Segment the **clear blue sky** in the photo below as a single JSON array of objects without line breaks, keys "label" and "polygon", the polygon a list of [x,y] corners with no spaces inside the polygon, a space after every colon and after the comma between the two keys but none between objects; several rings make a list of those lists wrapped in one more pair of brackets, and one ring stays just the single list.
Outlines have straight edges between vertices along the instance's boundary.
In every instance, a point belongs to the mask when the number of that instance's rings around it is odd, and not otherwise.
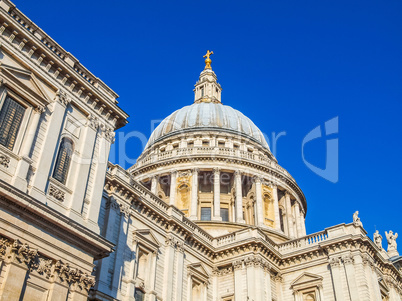
[{"label": "clear blue sky", "polygon": [[[402,232],[401,212],[402,152],[401,134],[402,66],[402,2],[398,0],[384,1],[155,1],[38,1],[14,0],[16,6],[41,27],[68,51],[72,53],[90,70],[118,93],[121,107],[130,114],[129,124],[120,131],[137,131],[149,137],[152,120],[162,119],[175,110],[193,102],[193,87],[204,65],[202,56],[208,48],[213,50],[212,65],[223,88],[222,102],[241,111],[269,136],[274,132],[286,131],[286,135],[278,140],[277,159],[294,177],[304,192],[308,201],[307,231],[311,233],[342,222],[351,222],[353,212],[358,209],[365,228],[371,237],[375,229]],[[301,155],[301,143],[306,134],[317,126],[338,115],[339,118],[339,163],[339,182],[332,183],[316,175],[303,162]],[[306,159],[318,166],[325,167],[325,141],[318,139],[306,147]],[[135,159],[142,151],[139,139],[130,139],[127,144],[128,155]]]}]

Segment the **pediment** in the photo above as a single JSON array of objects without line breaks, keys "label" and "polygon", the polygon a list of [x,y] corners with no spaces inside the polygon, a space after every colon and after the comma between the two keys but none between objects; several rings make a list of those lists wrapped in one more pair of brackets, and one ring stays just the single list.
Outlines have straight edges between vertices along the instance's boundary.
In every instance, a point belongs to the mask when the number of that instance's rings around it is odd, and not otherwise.
[{"label": "pediment", "polygon": [[308,284],[322,282],[323,278],[324,277],[320,276],[305,272],[298,277],[291,283],[291,287]]},{"label": "pediment", "polygon": [[196,278],[202,282],[207,283],[208,281],[209,275],[207,271],[202,263],[198,262],[199,263],[194,263],[187,266],[189,274]]},{"label": "pediment", "polygon": [[133,232],[133,240],[136,241],[145,247],[146,247],[151,250],[154,251],[160,247],[160,243],[159,242],[153,233],[148,229],[138,229]]},{"label": "pediment", "polygon": [[17,67],[4,64],[2,64],[2,67],[6,70],[13,76],[22,84],[43,98],[50,102],[52,100],[51,99],[46,91],[47,89],[45,86],[31,71],[23,69]]}]

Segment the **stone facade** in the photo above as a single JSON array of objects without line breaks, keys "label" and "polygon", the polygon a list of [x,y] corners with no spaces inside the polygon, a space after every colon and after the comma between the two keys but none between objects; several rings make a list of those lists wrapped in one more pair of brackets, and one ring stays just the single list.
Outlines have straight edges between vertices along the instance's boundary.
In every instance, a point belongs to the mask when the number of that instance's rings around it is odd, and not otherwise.
[{"label": "stone facade", "polygon": [[397,233],[386,232],[387,250],[381,247],[382,235],[375,233],[374,242],[369,238],[356,212],[351,223],[337,225],[312,234],[306,234],[305,223],[307,204],[304,194],[291,175],[277,163],[260,130],[242,113],[222,104],[221,88],[211,67],[210,50],[206,56],[206,66],[195,86],[194,103],[168,116],[154,132],[136,164],[127,170],[107,162],[110,146],[114,139],[114,131],[125,125],[127,116],[117,105],[118,96],[23,14],[9,0],[0,0],[0,300],[87,300],[152,300],[215,301],[219,300],[336,301],[402,300],[402,260],[397,250]]},{"label": "stone facade", "polygon": [[127,116],[117,105],[115,93],[91,73],[15,7],[10,1],[2,0],[0,4],[0,214],[0,300],[86,300],[90,289],[94,284],[93,261],[109,255],[114,245],[99,235],[98,217],[102,198],[102,189],[106,172],[108,154],[114,135],[114,129],[125,125]]}]

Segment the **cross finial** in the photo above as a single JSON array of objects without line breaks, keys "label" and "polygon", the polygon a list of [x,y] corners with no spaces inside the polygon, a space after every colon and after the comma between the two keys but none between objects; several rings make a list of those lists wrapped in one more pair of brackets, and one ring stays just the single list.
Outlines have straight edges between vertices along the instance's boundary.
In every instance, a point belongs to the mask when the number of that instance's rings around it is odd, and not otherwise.
[{"label": "cross finial", "polygon": [[207,53],[202,57],[206,58],[205,61],[205,65],[206,63],[205,69],[212,69],[211,66],[211,62],[212,62],[210,58],[210,55],[214,54],[213,53],[213,51],[211,51],[207,50]]}]

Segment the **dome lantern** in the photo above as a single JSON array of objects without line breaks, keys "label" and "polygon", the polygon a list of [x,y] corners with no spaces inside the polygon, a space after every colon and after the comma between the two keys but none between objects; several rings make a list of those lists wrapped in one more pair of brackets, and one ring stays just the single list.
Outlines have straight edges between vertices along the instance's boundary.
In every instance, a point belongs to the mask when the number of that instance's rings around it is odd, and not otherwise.
[{"label": "dome lantern", "polygon": [[195,95],[194,103],[198,103],[203,102],[208,102],[221,103],[221,93],[222,89],[220,85],[217,81],[217,77],[211,67],[211,62],[210,55],[214,53],[208,50],[204,57],[206,57],[205,62],[206,65],[204,70],[201,73],[198,81],[196,82],[194,91]]}]

